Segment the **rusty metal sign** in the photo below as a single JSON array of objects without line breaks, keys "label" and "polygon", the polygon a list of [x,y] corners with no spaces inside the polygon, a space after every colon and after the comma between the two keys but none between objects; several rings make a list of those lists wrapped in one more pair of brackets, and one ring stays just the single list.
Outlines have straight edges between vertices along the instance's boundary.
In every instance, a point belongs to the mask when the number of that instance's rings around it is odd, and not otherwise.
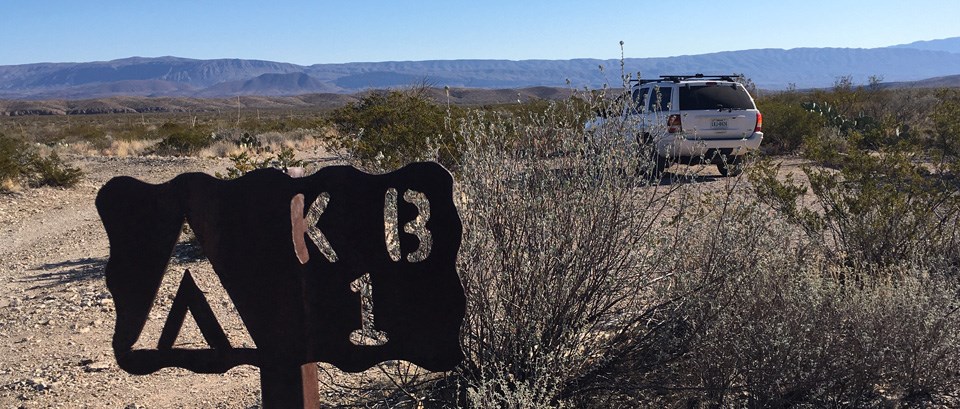
[{"label": "rusty metal sign", "polygon": [[[104,184],[95,202],[110,241],[110,257],[106,267],[107,285],[115,300],[117,319],[112,345],[119,366],[128,372],[143,375],[165,367],[181,367],[198,373],[222,373],[239,364],[260,366],[262,379],[265,407],[278,386],[269,383],[301,379],[301,365],[326,361],[346,371],[358,372],[386,360],[402,359],[433,371],[450,370],[463,359],[458,337],[465,310],[464,292],[455,267],[463,227],[452,200],[452,176],[437,163],[415,163],[388,174],[371,175],[346,166],[327,167],[308,177],[292,178],[275,169],[257,170],[235,180],[221,180],[202,173],[185,173],[157,186],[129,177],[117,177]],[[203,251],[236,308],[257,348],[243,348],[231,344],[189,271],[183,277],[155,349],[134,349],[144,328],[184,221],[192,228]],[[177,349],[173,344],[189,311],[210,348],[204,349]]]}]

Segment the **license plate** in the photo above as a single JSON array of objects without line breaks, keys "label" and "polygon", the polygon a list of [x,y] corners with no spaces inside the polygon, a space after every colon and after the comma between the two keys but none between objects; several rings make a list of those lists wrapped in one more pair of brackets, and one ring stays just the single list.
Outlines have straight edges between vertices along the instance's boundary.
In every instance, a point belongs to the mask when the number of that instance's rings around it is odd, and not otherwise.
[{"label": "license plate", "polygon": [[711,121],[711,128],[727,128],[728,126],[728,120],[726,119],[714,119],[712,120]]}]

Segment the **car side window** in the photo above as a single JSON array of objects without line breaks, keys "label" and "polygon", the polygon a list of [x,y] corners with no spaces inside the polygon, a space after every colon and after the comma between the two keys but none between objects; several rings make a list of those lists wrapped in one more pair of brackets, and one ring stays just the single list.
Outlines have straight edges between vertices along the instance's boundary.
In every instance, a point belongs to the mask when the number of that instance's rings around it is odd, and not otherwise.
[{"label": "car side window", "polygon": [[647,107],[648,111],[654,112],[669,111],[671,107],[672,87],[665,87],[655,86]]},{"label": "car side window", "polygon": [[649,96],[649,88],[635,88],[632,93],[632,97],[634,104],[634,113],[639,113],[643,112],[648,100]]}]

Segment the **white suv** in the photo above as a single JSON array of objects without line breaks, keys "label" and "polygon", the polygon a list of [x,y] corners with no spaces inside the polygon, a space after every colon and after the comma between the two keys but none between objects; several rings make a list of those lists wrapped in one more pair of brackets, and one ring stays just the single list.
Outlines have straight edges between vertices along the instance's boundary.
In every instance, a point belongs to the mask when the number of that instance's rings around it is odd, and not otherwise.
[{"label": "white suv", "polygon": [[[664,75],[657,79],[633,79],[627,103],[623,104],[622,119],[629,119],[630,133],[627,138],[635,138],[642,148],[643,159],[648,159],[645,170],[656,176],[672,163],[712,163],[717,165],[721,175],[732,176],[740,174],[742,159],[746,154],[759,148],[762,138],[762,116],[749,93],[737,80],[737,75]],[[600,117],[593,126],[605,121]]]}]

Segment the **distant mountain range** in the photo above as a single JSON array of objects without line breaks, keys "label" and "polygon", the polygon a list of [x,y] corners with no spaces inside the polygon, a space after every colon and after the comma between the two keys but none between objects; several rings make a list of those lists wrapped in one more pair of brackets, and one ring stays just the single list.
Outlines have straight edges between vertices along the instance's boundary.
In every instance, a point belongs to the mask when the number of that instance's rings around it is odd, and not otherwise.
[{"label": "distant mountain range", "polygon": [[[326,93],[314,93],[292,96],[240,96],[225,98],[116,96],[84,99],[55,99],[39,100],[17,99],[0,99],[0,116],[105,114],[118,113],[186,112],[230,112],[239,109],[251,110],[256,109],[306,110],[338,108],[359,100],[358,94]],[[426,97],[438,103],[457,105],[485,105],[514,103],[518,101],[566,99],[575,93],[573,89],[562,87],[532,87],[517,89],[452,88],[448,91],[442,88],[426,88]]]},{"label": "distant mountain range", "polygon": [[[582,59],[564,60],[452,60],[298,65],[278,62],[234,59],[201,60],[172,57],[145,58],[135,57],[104,62],[70,63],[46,63],[0,66],[0,99],[82,99],[124,96],[159,97],[287,96],[317,93],[349,94],[372,88],[395,88],[423,82],[437,87],[497,89],[515,89],[533,87],[599,88],[605,84],[616,86],[622,84],[619,60]],[[657,58],[630,58],[623,61],[626,72],[650,77],[667,74],[718,74],[743,73],[764,89],[829,87],[841,76],[852,76],[855,82],[866,82],[870,75],[895,83],[941,78],[960,75],[960,37],[871,49],[833,48],[762,49]]]}]

